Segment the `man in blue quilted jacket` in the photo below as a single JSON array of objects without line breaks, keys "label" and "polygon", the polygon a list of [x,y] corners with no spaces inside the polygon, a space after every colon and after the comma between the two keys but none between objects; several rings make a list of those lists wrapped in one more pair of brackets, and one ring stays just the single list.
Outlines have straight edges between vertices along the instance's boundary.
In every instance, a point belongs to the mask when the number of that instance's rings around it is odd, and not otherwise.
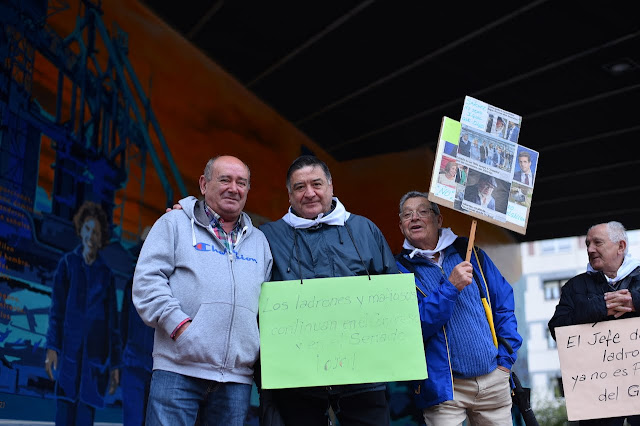
[{"label": "man in blue quilted jacket", "polygon": [[[402,254],[396,259],[401,272],[415,274],[419,309],[429,378],[415,383],[416,404],[422,410],[426,425],[459,425],[467,418],[471,424],[512,425],[510,383],[510,371],[522,341],[517,329],[512,288],[486,253],[479,250],[469,263],[461,256],[460,243],[466,247],[466,241],[459,241],[450,228],[442,228],[443,218],[437,205],[429,201],[427,193],[412,191],[402,197],[399,208],[400,228],[405,238]],[[493,335],[480,297],[486,297],[491,309],[496,336]]]}]

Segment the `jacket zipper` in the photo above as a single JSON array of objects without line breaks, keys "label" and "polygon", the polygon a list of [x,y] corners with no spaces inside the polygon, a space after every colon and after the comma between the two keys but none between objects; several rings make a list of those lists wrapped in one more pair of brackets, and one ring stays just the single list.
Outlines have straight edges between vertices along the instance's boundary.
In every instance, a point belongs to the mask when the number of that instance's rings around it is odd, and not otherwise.
[{"label": "jacket zipper", "polygon": [[[445,325],[443,325],[443,331],[445,339],[445,346],[446,344],[448,362],[450,375],[452,390],[452,399],[453,397],[454,385],[454,381],[451,364],[451,359],[449,347],[448,343],[448,339]],[[438,265],[438,266],[442,273],[446,280],[446,274],[444,270],[441,265]]]},{"label": "jacket zipper", "polygon": [[[453,397],[454,383],[452,370],[451,365],[450,352],[448,343],[448,339],[446,331],[446,328],[443,324],[442,328],[444,335],[447,352],[448,363],[450,375],[452,390],[452,399]],[[421,288],[416,285],[416,287],[421,294],[425,297],[427,297],[425,293],[423,292]],[[421,389],[421,385],[418,385],[418,389],[413,392],[420,395]],[[443,269],[440,265],[437,265],[441,271],[444,277],[447,277]]]},{"label": "jacket zipper", "polygon": [[233,325],[235,317],[235,310],[236,288],[236,284],[234,272],[234,256],[232,251],[229,251],[228,256],[229,265],[233,291],[233,298],[231,306],[231,317],[230,324],[228,332],[227,341],[227,346],[225,358],[221,372],[224,378],[224,371],[227,367],[228,358],[231,346],[231,337]]},{"label": "jacket zipper", "polygon": [[233,293],[233,298],[231,306],[232,307],[230,325],[227,338],[227,348],[225,357],[221,373],[224,378],[224,369],[226,369],[230,351],[231,345],[231,339],[232,329],[235,318],[235,302],[237,295],[237,287],[235,278],[234,267],[234,262],[235,258],[234,255],[233,250],[237,251],[241,242],[243,242],[246,231],[244,228],[237,239],[238,243],[234,248],[228,251],[228,258],[232,283]]},{"label": "jacket zipper", "polygon": [[224,250],[227,251],[227,256],[231,279],[232,286],[233,290],[232,294],[233,298],[231,305],[232,309],[230,317],[226,348],[224,360],[220,368],[220,372],[223,378],[226,370],[229,356],[231,337],[231,332],[235,315],[235,308],[236,288],[235,277],[233,269],[233,251],[226,248],[218,238],[210,225],[206,228],[212,235],[217,244],[221,245]]}]

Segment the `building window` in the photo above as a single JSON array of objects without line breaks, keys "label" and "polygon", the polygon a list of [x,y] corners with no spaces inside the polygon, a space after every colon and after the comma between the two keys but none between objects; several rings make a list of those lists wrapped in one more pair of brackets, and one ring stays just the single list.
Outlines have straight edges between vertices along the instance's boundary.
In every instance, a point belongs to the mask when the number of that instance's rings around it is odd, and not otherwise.
[{"label": "building window", "polygon": [[555,349],[557,348],[557,344],[555,340],[553,338],[548,328],[545,328],[545,332],[546,336],[545,336],[547,341],[547,345],[549,349]]},{"label": "building window", "polygon": [[564,393],[562,377],[549,377],[549,388],[553,390],[553,394],[556,398],[563,397],[564,397]]},{"label": "building window", "polygon": [[561,287],[567,282],[567,279],[561,279],[557,280],[545,280],[543,283],[544,294],[545,300],[556,300],[560,298]]},{"label": "building window", "polygon": [[540,244],[542,254],[549,254],[570,253],[573,247],[573,237],[566,238],[561,238],[541,241],[541,246]]}]

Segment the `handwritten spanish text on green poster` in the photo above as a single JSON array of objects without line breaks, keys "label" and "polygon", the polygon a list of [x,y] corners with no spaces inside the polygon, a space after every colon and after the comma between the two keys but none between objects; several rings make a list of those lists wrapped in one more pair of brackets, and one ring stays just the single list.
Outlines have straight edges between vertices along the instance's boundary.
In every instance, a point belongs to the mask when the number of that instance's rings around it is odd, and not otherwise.
[{"label": "handwritten spanish text on green poster", "polygon": [[259,309],[261,352],[262,386],[267,389],[423,379],[427,377],[426,366],[413,274],[394,274],[370,276],[313,279],[275,282],[267,282],[262,285]]}]

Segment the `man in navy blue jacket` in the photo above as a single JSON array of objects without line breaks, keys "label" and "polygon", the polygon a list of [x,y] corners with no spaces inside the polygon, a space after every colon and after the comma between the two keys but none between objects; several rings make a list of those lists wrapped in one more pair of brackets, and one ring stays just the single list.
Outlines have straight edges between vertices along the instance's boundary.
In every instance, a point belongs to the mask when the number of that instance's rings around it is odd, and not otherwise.
[{"label": "man in navy blue jacket", "polygon": [[[272,281],[398,273],[396,262],[383,234],[373,222],[363,216],[350,213],[334,194],[331,174],[326,164],[315,156],[300,156],[292,163],[287,173],[286,185],[289,195],[290,207],[282,219],[262,225],[261,229],[269,242],[274,260]],[[385,383],[359,383],[353,384],[271,390],[262,390],[261,396],[264,409],[266,397],[271,396],[286,425],[318,426],[328,424],[327,413],[330,405],[342,426],[382,426],[391,424]]]},{"label": "man in navy blue jacket", "polygon": [[[417,407],[422,409],[426,425],[444,425],[461,424],[467,417],[472,424],[512,425],[510,385],[510,370],[516,359],[516,352],[523,341],[517,331],[512,288],[486,254],[481,251],[468,262],[463,259],[454,245],[457,237],[449,228],[442,228],[443,219],[437,205],[429,201],[427,193],[412,191],[403,196],[400,202],[400,228],[405,238],[402,255],[398,259],[398,267],[402,273],[414,272],[415,276],[428,372],[428,379],[414,383]],[[501,343],[496,345],[480,296],[486,296],[491,308],[496,335]]]}]

